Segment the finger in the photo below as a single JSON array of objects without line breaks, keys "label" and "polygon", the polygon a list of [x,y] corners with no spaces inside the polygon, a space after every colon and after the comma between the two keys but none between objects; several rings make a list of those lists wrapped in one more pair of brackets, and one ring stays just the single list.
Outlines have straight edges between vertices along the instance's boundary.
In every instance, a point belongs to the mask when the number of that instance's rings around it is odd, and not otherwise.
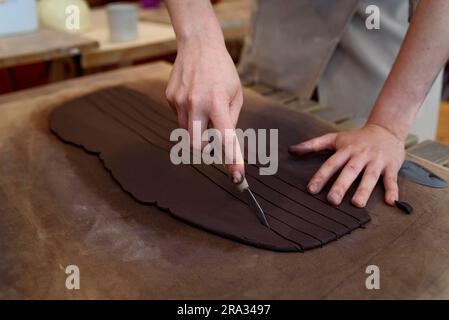
[{"label": "finger", "polygon": [[334,205],[339,205],[347,191],[352,184],[366,165],[366,160],[362,158],[353,158],[346,164],[339,176],[331,188],[329,193],[327,197],[328,201]]},{"label": "finger", "polygon": [[374,163],[367,166],[364,172],[362,179],[359,186],[358,186],[357,190],[352,199],[352,203],[356,206],[361,208],[365,207],[367,202],[373,191],[378,181],[382,171],[382,163]]},{"label": "finger", "polygon": [[310,181],[308,185],[308,189],[310,193],[314,194],[319,193],[333,175],[339,170],[346,164],[350,157],[350,152],[347,150],[338,151],[327,160],[313,176]]},{"label": "finger", "polygon": [[222,144],[224,155],[226,166],[227,164],[228,171],[232,179],[233,183],[238,184],[243,180],[245,174],[243,158],[238,140],[235,131],[232,120],[228,111],[230,106],[222,104],[214,106],[210,116],[211,121],[214,127],[220,134],[220,139]]},{"label": "finger", "polygon": [[304,155],[308,153],[321,151],[324,150],[335,150],[335,144],[337,133],[330,133],[319,137],[303,142],[299,144],[290,146],[289,149],[289,153],[293,155],[298,155],[296,156]]},{"label": "finger", "polygon": [[176,108],[175,110],[177,113],[178,123],[180,128],[187,130],[188,130],[188,116],[187,112],[183,109]]},{"label": "finger", "polygon": [[172,104],[177,115],[179,127],[184,129],[187,130],[188,128],[188,123],[189,117],[188,117],[186,100],[185,96],[184,91],[183,89],[178,89],[178,92],[173,100],[172,99],[171,106]]},{"label": "finger", "polygon": [[396,168],[392,166],[385,168],[384,174],[383,177],[383,181],[385,189],[385,201],[388,205],[393,206],[395,205],[395,201],[397,201],[399,197],[399,189],[397,181],[397,178],[399,169]]},{"label": "finger", "polygon": [[177,90],[176,89],[180,87],[180,72],[178,72],[179,67],[176,63],[170,72],[169,81],[167,85],[165,93],[166,98],[170,106],[174,112],[177,112],[177,108],[175,100]]},{"label": "finger", "polygon": [[167,87],[165,95],[171,109],[176,113],[176,105],[174,99],[174,97],[172,91],[167,88],[169,87]]},{"label": "finger", "polygon": [[203,150],[204,146],[208,144],[208,140],[204,141],[202,139],[204,131],[207,130],[208,120],[207,116],[201,113],[197,113],[193,111],[191,111],[188,116],[189,117],[188,122],[188,128],[190,139],[190,144],[194,149],[199,150]]},{"label": "finger", "polygon": [[242,89],[240,88],[237,93],[230,105],[230,113],[231,119],[233,123],[234,127],[236,127],[243,103],[243,98]]}]

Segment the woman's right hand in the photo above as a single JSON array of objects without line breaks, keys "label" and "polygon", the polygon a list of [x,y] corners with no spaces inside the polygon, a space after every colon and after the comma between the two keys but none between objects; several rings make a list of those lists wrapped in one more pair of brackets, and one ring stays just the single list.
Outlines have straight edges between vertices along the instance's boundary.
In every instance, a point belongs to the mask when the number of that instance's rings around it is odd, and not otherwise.
[{"label": "woman's right hand", "polygon": [[[171,106],[177,114],[180,127],[188,130],[191,138],[193,133],[193,121],[198,121],[201,125],[201,133],[208,128],[209,121],[225,138],[225,130],[235,128],[243,102],[242,90],[238,74],[231,58],[226,49],[221,31],[210,34],[206,31],[199,34],[193,34],[178,40],[178,53],[169,80],[166,90],[166,96]],[[231,142],[238,147],[233,164],[227,166],[232,180],[236,184],[241,182],[244,176],[244,167],[240,149],[237,140]],[[225,150],[225,144],[232,143],[223,139],[223,150]]]}]

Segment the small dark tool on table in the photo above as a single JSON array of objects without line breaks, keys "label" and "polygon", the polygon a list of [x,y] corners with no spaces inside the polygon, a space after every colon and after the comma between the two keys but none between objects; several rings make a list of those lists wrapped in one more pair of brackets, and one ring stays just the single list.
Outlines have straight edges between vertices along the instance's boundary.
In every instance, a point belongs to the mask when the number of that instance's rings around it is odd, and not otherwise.
[{"label": "small dark tool on table", "polygon": [[[401,176],[415,183],[426,186],[434,188],[444,188],[448,187],[448,183],[443,179],[424,167],[414,162],[406,160],[403,164],[399,172],[399,176]],[[411,214],[413,210],[412,206],[406,202],[400,201],[395,201],[395,206],[407,214]]]}]

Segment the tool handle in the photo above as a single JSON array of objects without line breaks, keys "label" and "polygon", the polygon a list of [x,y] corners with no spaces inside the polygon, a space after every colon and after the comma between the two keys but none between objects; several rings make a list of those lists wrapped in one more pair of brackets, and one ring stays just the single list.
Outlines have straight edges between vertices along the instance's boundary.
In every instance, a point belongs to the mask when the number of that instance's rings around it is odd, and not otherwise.
[{"label": "tool handle", "polygon": [[246,179],[245,177],[241,183],[237,185],[238,190],[241,192],[243,192],[249,188],[249,185]]}]

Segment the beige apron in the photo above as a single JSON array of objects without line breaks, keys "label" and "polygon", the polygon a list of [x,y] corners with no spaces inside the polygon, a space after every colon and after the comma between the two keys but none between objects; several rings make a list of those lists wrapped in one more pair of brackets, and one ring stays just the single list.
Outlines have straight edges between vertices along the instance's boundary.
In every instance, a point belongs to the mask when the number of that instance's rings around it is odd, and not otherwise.
[{"label": "beige apron", "polygon": [[[318,87],[320,103],[333,107],[344,113],[350,112],[355,118],[366,118],[371,110],[395,59],[408,27],[409,7],[409,0],[370,0],[361,0],[358,9],[346,30],[323,75],[320,79]],[[435,82],[417,116],[410,133],[417,135],[420,140],[427,139],[434,139],[436,135],[439,105],[441,97],[442,83],[442,72]],[[370,4],[376,4],[381,10],[380,30],[368,30],[365,26],[365,8]]]},{"label": "beige apron", "polygon": [[[411,6],[408,0],[286,0],[282,1],[270,0],[259,0],[256,5],[251,33],[246,41],[239,69],[240,73],[246,80],[264,83],[294,93],[302,100],[310,99],[314,90],[318,85],[318,97],[321,104],[331,107],[338,113],[342,115],[350,113],[357,118],[366,118],[378,95],[395,59],[408,26],[408,22]],[[442,81],[441,74],[436,81],[415,121],[412,130],[420,139],[435,138]],[[368,30],[365,25],[366,16],[365,8],[372,3],[380,8],[380,30]]]}]

